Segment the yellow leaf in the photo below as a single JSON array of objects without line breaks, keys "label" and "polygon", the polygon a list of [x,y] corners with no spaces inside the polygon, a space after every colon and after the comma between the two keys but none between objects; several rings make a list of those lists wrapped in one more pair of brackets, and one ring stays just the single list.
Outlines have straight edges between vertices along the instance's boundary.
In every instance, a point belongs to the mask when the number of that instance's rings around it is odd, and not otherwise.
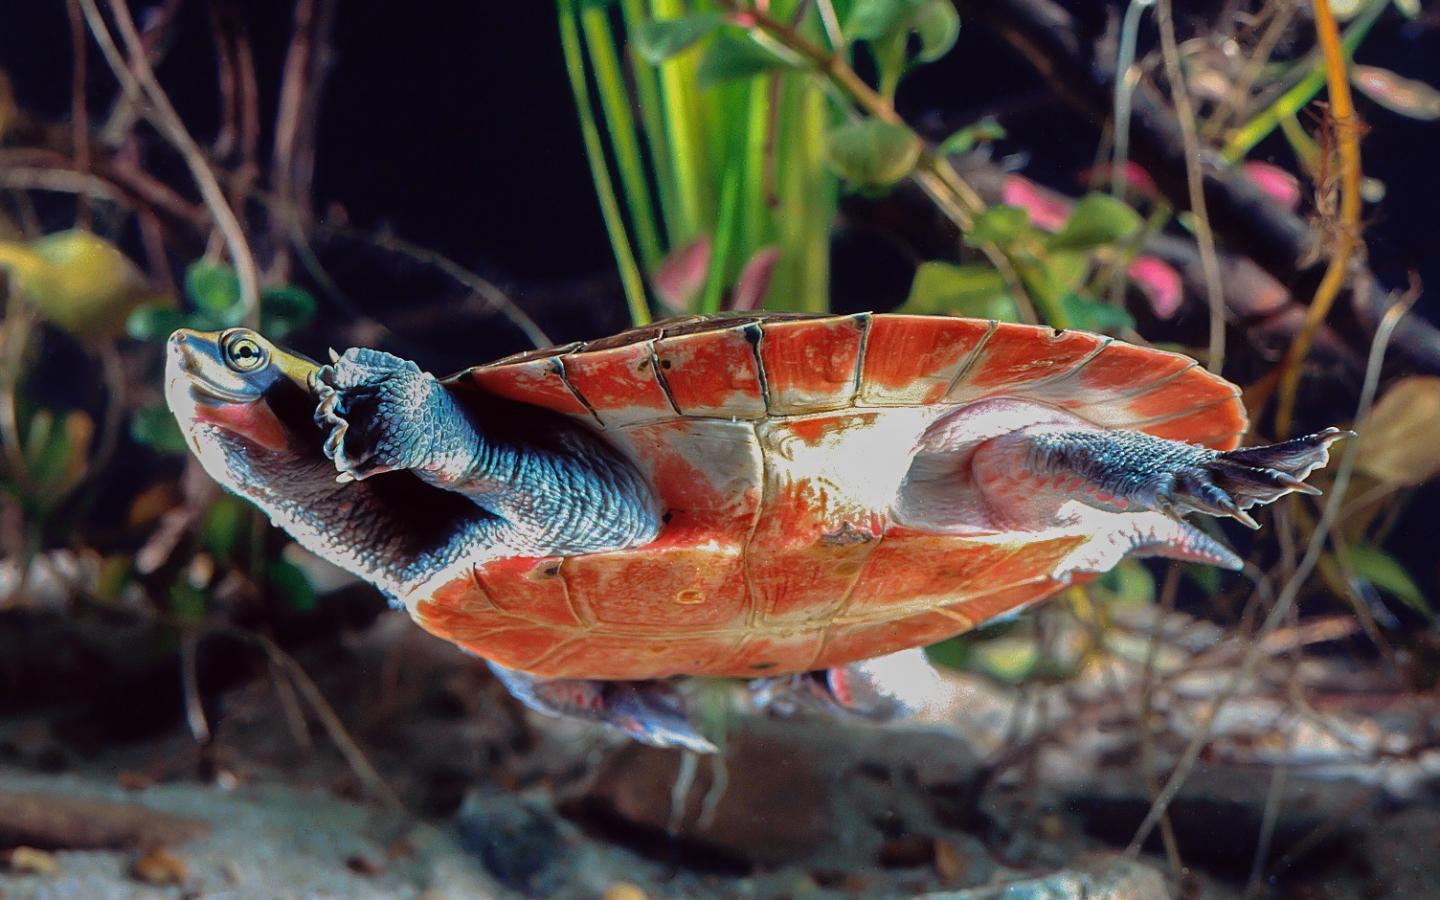
[{"label": "yellow leaf", "polygon": [[1412,376],[1398,380],[1377,402],[1369,416],[1358,425],[1357,469],[1384,482],[1397,486],[1415,486],[1440,473],[1440,376]]},{"label": "yellow leaf", "polygon": [[29,243],[0,241],[0,268],[6,269],[26,300],[49,321],[76,335],[93,337],[118,335],[130,311],[142,303],[157,299],[142,272],[115,246],[87,231],[73,230],[51,234]]}]

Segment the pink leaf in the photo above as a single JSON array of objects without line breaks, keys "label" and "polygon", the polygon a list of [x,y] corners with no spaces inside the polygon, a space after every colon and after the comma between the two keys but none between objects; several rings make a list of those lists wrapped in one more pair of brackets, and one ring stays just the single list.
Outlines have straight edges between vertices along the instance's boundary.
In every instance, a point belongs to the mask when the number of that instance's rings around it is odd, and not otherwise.
[{"label": "pink leaf", "polygon": [[1167,263],[1153,256],[1139,256],[1128,266],[1127,273],[1132,282],[1146,296],[1155,315],[1162,320],[1169,320],[1179,308],[1183,299],[1182,279],[1179,273]]},{"label": "pink leaf", "polygon": [[1279,204],[1290,211],[1298,207],[1301,196],[1300,184],[1297,178],[1286,170],[1272,164],[1256,161],[1246,161],[1242,167],[1244,174],[1260,189]]},{"label": "pink leaf", "polygon": [[678,314],[690,312],[704,287],[711,259],[712,242],[709,236],[705,234],[689,244],[672,252],[663,260],[651,279],[656,295],[667,309]]},{"label": "pink leaf", "polygon": [[[1123,168],[1123,181],[1125,185],[1141,194],[1155,196],[1159,195],[1158,187],[1147,170],[1133,161],[1127,160]],[[1107,163],[1082,171],[1081,178],[1083,182],[1097,188],[1108,188],[1113,166]]]},{"label": "pink leaf", "polygon": [[1042,187],[1019,175],[1007,175],[1002,188],[1002,203],[1026,209],[1033,225],[1042,230],[1054,232],[1060,230],[1068,218],[1073,204],[1061,194]]},{"label": "pink leaf", "polygon": [[735,310],[752,310],[760,307],[769,288],[775,268],[780,256],[780,251],[777,247],[767,246],[757,250],[746,263],[737,280],[733,291],[729,299],[728,308]]}]

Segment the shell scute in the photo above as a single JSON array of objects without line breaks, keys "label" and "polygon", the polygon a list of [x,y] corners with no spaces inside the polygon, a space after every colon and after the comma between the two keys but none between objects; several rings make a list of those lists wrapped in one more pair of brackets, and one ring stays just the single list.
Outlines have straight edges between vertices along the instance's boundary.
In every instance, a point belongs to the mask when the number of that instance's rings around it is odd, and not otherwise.
[{"label": "shell scute", "polygon": [[597,349],[587,347],[585,351],[560,358],[571,389],[578,394],[604,427],[619,427],[674,418],[677,414],[655,369],[655,358],[650,341],[638,341]]},{"label": "shell scute", "polygon": [[996,326],[994,322],[967,319],[901,315],[885,315],[872,318],[865,347],[857,402],[858,406],[912,406],[940,402],[971,359],[975,350],[982,346]]},{"label": "shell scute", "polygon": [[946,399],[961,402],[999,394],[1042,395],[1048,380],[1061,378],[1083,365],[1109,343],[1109,339],[1085,332],[1071,331],[1056,332],[1045,327],[1000,323],[949,392]]},{"label": "shell scute", "polygon": [[448,379],[451,383],[468,384],[499,397],[574,416],[590,418],[590,413],[584,402],[572,389],[566,381],[562,359],[567,348],[557,348],[551,351],[534,352],[509,360],[467,370]]},{"label": "shell scute", "polygon": [[870,318],[868,314],[851,316],[765,322],[758,350],[765,374],[768,408],[772,414],[793,414],[843,408],[853,402],[858,386],[858,373],[861,349]]},{"label": "shell scute", "polygon": [[675,329],[667,328],[654,345],[661,378],[676,409],[686,416],[719,417],[753,420],[764,417],[767,412],[756,348],[761,330],[759,322],[728,322],[727,327],[688,331],[686,325]]}]

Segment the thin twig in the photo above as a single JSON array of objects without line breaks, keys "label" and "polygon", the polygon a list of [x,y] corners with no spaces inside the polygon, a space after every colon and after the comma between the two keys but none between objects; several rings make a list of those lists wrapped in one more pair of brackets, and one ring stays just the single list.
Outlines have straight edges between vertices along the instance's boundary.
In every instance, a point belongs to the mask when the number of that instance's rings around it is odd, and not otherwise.
[{"label": "thin twig", "polygon": [[[1179,583],[1180,565],[1171,562],[1167,568],[1159,603],[1145,657],[1139,717],[1140,763],[1147,791],[1152,802],[1159,796],[1160,787],[1155,767],[1154,738],[1151,725],[1154,708],[1155,686],[1155,670],[1163,625],[1173,610]],[[1173,826],[1167,813],[1159,820],[1163,845],[1173,876],[1178,883],[1184,876],[1184,868]]]},{"label": "thin twig", "polygon": [[1276,420],[1276,434],[1281,437],[1289,436],[1302,365],[1316,333],[1324,322],[1347,278],[1351,259],[1360,248],[1361,170],[1359,143],[1360,130],[1350,92],[1346,55],[1340,41],[1339,30],[1327,0],[1312,0],[1317,36],[1323,52],[1331,116],[1336,138],[1340,169],[1340,216],[1330,263],[1310,305],[1303,326],[1291,345],[1283,363]]},{"label": "thin twig", "polygon": [[[1354,469],[1359,445],[1357,441],[1347,441],[1320,522],[1311,537],[1305,554],[1293,574],[1286,582],[1240,665],[1208,708],[1200,725],[1164,788],[1153,803],[1126,850],[1127,855],[1136,856],[1145,840],[1161,818],[1189,775],[1206,745],[1220,713],[1237,691],[1241,683],[1251,677],[1269,637],[1285,619],[1302,586],[1317,566],[1330,530],[1340,514]],[[1356,420],[1362,420],[1372,406],[1379,381],[1380,371],[1391,336],[1409,309],[1409,302],[1403,299],[1386,312],[1372,342],[1365,379],[1357,409]]]},{"label": "thin twig", "polygon": [[186,721],[192,736],[197,744],[203,747],[211,742],[213,735],[206,716],[199,686],[197,667],[197,645],[204,635],[203,629],[187,628],[182,635],[180,645],[181,679]]},{"label": "thin twig", "polygon": [[255,261],[242,227],[202,152],[193,139],[159,83],[149,62],[139,34],[124,0],[109,0],[109,6],[128,51],[133,72],[126,64],[94,0],[78,0],[82,5],[90,29],[127,96],[176,148],[185,162],[224,239],[236,271],[245,318],[254,325],[258,316],[258,279]]},{"label": "thin twig", "polygon": [[268,637],[255,633],[248,633],[291,679],[301,695],[320,720],[326,731],[370,795],[394,812],[405,813],[405,808],[398,796],[368,760],[320,689],[294,658]]},{"label": "thin twig", "polygon": [[315,230],[322,233],[328,233],[364,241],[378,247],[407,257],[436,269],[468,288],[484,301],[487,307],[500,313],[525,334],[535,348],[553,347],[553,342],[528,314],[496,284],[457,263],[439,252],[416,244],[392,234],[373,234],[359,230],[317,223]]},{"label": "thin twig", "polygon": [[1224,296],[1214,238],[1207,212],[1200,155],[1194,112],[1182,71],[1175,33],[1171,0],[1159,0],[1157,18],[1166,70],[1185,149],[1185,163],[1190,205],[1193,214],[1210,310],[1210,327],[1207,369],[1217,374],[1223,369],[1225,345],[1225,313]]},{"label": "thin twig", "polygon": [[[309,73],[315,13],[315,0],[297,0],[294,8],[291,38],[284,65],[277,113],[271,163],[270,185],[279,203],[272,208],[286,215],[303,216],[299,204],[308,200],[295,197],[295,153],[302,122],[302,108]],[[275,231],[282,234],[288,229],[286,222],[276,221]]]},{"label": "thin twig", "polygon": [[[90,167],[90,147],[88,111],[86,101],[87,63],[87,50],[86,31],[82,12],[76,0],[67,0],[66,7],[71,40],[72,67],[71,84],[71,135],[76,168],[83,174],[88,174]],[[88,230],[91,224],[91,213],[88,194],[81,193],[77,197],[76,223],[78,227]]]}]

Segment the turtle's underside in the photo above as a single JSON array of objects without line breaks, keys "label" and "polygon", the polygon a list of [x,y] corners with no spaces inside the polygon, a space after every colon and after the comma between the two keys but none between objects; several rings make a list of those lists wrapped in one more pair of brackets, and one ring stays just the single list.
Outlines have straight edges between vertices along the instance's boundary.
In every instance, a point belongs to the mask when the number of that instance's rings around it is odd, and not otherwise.
[{"label": "turtle's underside", "polygon": [[697,745],[663,678],[675,675],[782,676],[844,708],[889,696],[879,669],[862,662],[933,643],[1104,571],[1135,550],[1237,568],[1235,555],[1180,518],[1194,511],[1253,521],[1244,510],[1300,488],[1339,431],[1248,451],[1234,449],[1247,426],[1236,388],[1184,358],[1087,334],[963,319],[864,314],[815,318],[758,316],[673,322],[591,343],[522,355],[437,380],[389,354],[354,349],[319,368],[242,331],[173,338],[169,398],[207,471],[260,506],[302,543],[392,593],[425,628],[489,659],[518,695],[536,708],[605,721],[651,742]]}]

